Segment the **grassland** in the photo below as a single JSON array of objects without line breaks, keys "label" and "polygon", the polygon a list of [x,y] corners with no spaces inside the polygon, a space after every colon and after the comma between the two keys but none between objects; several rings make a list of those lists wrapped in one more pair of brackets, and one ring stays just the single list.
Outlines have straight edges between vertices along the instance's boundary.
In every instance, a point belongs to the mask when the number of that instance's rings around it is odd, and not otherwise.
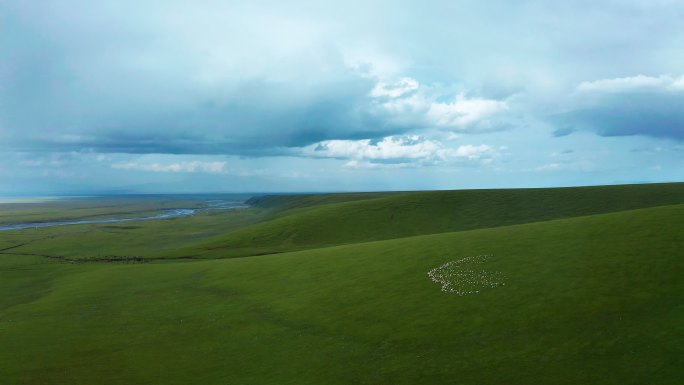
[{"label": "grassland", "polygon": [[[684,383],[684,185],[676,184],[569,189],[465,191],[358,195],[296,196],[259,198],[254,209],[168,221],[146,222],[110,234],[101,226],[80,226],[0,233],[0,261],[0,384],[670,384]],[[504,276],[506,285],[482,289],[478,294],[460,296],[442,292],[426,273],[450,261],[481,254],[493,254],[481,266]],[[98,262],[97,253],[110,253],[122,239],[131,241],[119,249],[120,255],[142,255],[142,264]],[[68,260],[39,256],[49,252],[64,257]]]}]

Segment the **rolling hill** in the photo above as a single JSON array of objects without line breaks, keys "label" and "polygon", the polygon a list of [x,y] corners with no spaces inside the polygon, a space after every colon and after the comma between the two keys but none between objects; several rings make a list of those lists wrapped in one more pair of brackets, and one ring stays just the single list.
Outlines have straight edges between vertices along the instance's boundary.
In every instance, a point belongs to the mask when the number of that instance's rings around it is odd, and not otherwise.
[{"label": "rolling hill", "polygon": [[[352,201],[338,202],[348,195],[338,194],[317,196],[315,202],[310,195],[262,197],[253,201],[256,206],[272,210],[279,214],[274,218],[233,232],[181,252],[186,255],[238,257],[260,254],[268,254],[319,247],[419,235],[502,226],[673,204],[684,203],[684,183],[667,184],[603,186],[572,188],[470,190],[421,192],[386,194],[354,195]],[[302,208],[292,210],[293,206]]]},{"label": "rolling hill", "polygon": [[[59,263],[36,256],[0,254],[0,379],[9,384],[466,384],[678,384],[684,381],[684,302],[680,299],[684,288],[684,208],[681,184],[567,189],[403,193],[345,202],[325,202],[281,209],[278,199],[269,197],[273,218],[188,247],[206,251],[205,260],[180,262],[169,260],[137,264],[99,263]],[[477,293],[463,296],[445,292],[428,277],[428,272],[445,264],[479,255],[492,255],[457,272],[455,284],[477,285]],[[268,233],[263,229],[272,229],[272,245],[246,245],[233,255],[228,248],[202,249]],[[486,286],[472,276],[495,273],[502,285]],[[230,258],[250,251],[255,250],[282,250],[280,254]]]}]

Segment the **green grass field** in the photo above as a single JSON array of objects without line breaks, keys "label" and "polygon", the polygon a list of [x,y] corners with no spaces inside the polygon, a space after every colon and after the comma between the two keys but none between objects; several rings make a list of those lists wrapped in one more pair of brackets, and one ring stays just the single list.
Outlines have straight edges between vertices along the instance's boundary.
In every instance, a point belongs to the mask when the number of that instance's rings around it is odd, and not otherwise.
[{"label": "green grass field", "polygon": [[[684,183],[556,189],[495,190],[263,197],[254,200],[254,209],[206,214],[190,218],[142,222],[121,226],[89,225],[0,232],[0,377],[0,384],[624,384],[684,384]],[[448,262],[485,254],[493,256],[465,269],[496,272],[505,285],[478,288],[479,293],[462,296],[443,292],[427,273]],[[112,262],[112,257],[139,257],[138,263]]]}]

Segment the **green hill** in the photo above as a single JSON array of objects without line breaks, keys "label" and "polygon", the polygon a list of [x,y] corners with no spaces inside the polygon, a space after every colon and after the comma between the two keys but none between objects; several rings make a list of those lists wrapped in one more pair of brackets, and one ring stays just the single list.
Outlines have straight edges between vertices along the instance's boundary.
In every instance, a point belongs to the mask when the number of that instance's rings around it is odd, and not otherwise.
[{"label": "green hill", "polygon": [[[684,288],[684,204],[485,229],[420,236],[266,256],[193,262],[128,265],[106,264],[53,264],[34,257],[1,255],[0,266],[0,379],[7,384],[428,384],[678,384],[684,382],[684,305],[680,298]],[[494,255],[475,268],[500,273],[506,284],[464,296],[442,292],[426,273],[447,262],[481,254]]]},{"label": "green hill", "polygon": [[[475,384],[679,384],[684,382],[684,301],[684,184],[667,184],[571,188],[267,196],[252,199],[255,209],[198,216],[181,220],[140,222],[133,226],[76,226],[0,233],[0,384],[52,385],[63,384]],[[138,258],[123,264],[107,256],[115,250]],[[204,260],[180,258],[188,254]]]},{"label": "green hill", "polygon": [[235,231],[202,244],[181,250],[178,254],[211,257],[234,257],[276,253],[335,245],[454,231],[502,226],[673,204],[684,203],[684,183],[665,184],[605,186],[573,188],[474,190],[420,192],[385,194],[345,194],[261,197],[252,201],[255,205],[276,212],[276,218]]},{"label": "green hill", "polygon": [[301,209],[322,205],[380,198],[401,194],[400,192],[372,192],[370,193],[340,193],[318,194],[291,194],[269,195],[258,196],[252,197],[245,202],[248,204],[259,208],[271,210],[271,214],[282,213],[286,211]]}]

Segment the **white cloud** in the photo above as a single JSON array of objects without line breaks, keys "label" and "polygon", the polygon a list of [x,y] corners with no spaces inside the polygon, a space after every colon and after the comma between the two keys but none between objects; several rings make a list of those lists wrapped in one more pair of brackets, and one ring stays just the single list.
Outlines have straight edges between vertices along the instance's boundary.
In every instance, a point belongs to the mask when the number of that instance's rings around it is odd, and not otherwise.
[{"label": "white cloud", "polygon": [[462,94],[457,96],[455,101],[450,103],[431,103],[428,110],[427,115],[436,126],[445,127],[462,127],[479,121],[498,112],[506,110],[507,106],[505,102],[494,100],[479,98],[475,98],[469,99]]},{"label": "white cloud", "polygon": [[370,139],[356,140],[329,140],[320,142],[301,148],[298,153],[305,157],[351,159],[347,166],[357,168],[362,167],[367,168],[372,167],[366,162],[375,163],[395,163],[423,162],[432,163],[453,160],[466,160],[475,161],[493,157],[496,153],[494,148],[486,144],[476,145],[461,145],[457,147],[446,147],[440,141],[431,140],[415,135],[409,136],[390,136],[374,143]]},{"label": "white cloud", "polygon": [[306,155],[317,157],[347,158],[358,159],[372,159],[376,160],[387,159],[413,159],[424,158],[432,156],[435,152],[440,150],[440,145],[436,142],[422,139],[417,136],[391,136],[383,138],[380,142],[373,144],[370,139],[356,140],[330,140],[321,142],[305,147],[303,152]]},{"label": "white cloud", "polygon": [[473,145],[463,145],[458,147],[454,149],[447,150],[447,155],[451,156],[460,157],[471,159],[477,159],[484,155],[492,152],[494,150],[488,145],[482,144],[477,146]]},{"label": "white cloud", "polygon": [[370,95],[378,100],[377,104],[378,112],[385,115],[387,119],[396,124],[416,125],[425,128],[438,128],[462,130],[473,127],[486,121],[495,115],[508,109],[506,101],[474,97],[470,98],[461,92],[451,101],[440,101],[441,94],[435,92],[428,87],[420,85],[417,81],[411,78],[405,77],[393,83],[377,82]]},{"label": "white cloud", "polygon": [[446,140],[451,141],[457,140],[462,138],[462,134],[457,133],[453,132],[448,132],[446,138]]},{"label": "white cloud", "polygon": [[151,163],[130,162],[113,164],[112,168],[116,169],[131,170],[155,172],[180,173],[180,172],[189,173],[226,173],[226,162],[222,161],[207,162],[195,161],[183,161],[185,162],[167,163],[167,164],[155,162]]},{"label": "white cloud", "polygon": [[563,168],[563,165],[559,163],[550,163],[535,168],[534,170],[537,171],[553,171],[558,170]]},{"label": "white cloud", "polygon": [[674,77],[667,75],[662,75],[657,77],[641,75],[636,76],[608,79],[602,79],[594,81],[587,81],[580,83],[577,87],[577,91],[592,92],[604,92],[613,93],[654,90],[680,91],[684,91],[684,76]]},{"label": "white cloud", "polygon": [[392,83],[378,82],[372,90],[371,92],[371,96],[376,97],[385,97],[396,98],[417,90],[420,85],[416,80],[409,77],[403,77],[398,82]]},{"label": "white cloud", "polygon": [[586,172],[596,171],[596,164],[590,161],[586,160],[580,160],[576,161],[555,162],[546,164],[531,169],[531,171],[546,172],[563,171]]}]

